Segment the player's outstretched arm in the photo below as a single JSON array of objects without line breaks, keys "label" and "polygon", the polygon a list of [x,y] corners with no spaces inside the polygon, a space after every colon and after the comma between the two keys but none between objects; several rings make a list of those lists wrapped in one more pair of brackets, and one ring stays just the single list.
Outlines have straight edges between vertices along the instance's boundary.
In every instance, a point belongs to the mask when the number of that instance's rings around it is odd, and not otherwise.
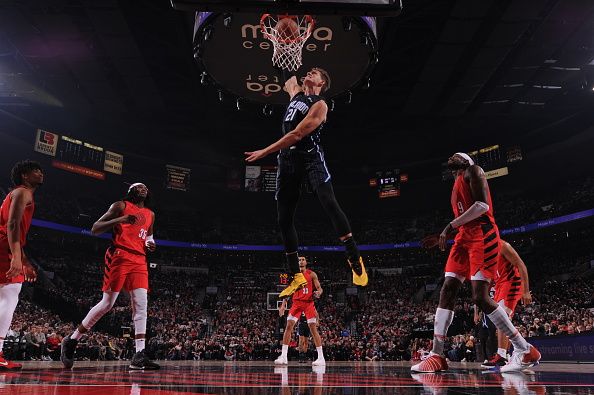
[{"label": "player's outstretched arm", "polygon": [[280,150],[294,145],[318,128],[323,122],[325,122],[328,109],[327,104],[322,99],[313,105],[310,109],[307,116],[290,132],[286,134],[280,139],[266,148],[256,151],[243,153],[247,156],[246,162],[253,162]]},{"label": "player's outstretched arm", "polygon": [[91,232],[94,235],[98,235],[103,233],[111,229],[115,225],[119,223],[134,223],[136,218],[131,215],[122,215],[125,205],[124,201],[119,201],[112,204],[106,213],[95,222],[92,227]]},{"label": "player's outstretched arm", "polygon": [[532,297],[530,292],[529,279],[527,268],[525,264],[515,249],[507,242],[502,242],[502,247],[500,251],[504,258],[508,260],[512,265],[518,268],[522,282],[523,287],[522,302],[525,306],[532,303]]}]

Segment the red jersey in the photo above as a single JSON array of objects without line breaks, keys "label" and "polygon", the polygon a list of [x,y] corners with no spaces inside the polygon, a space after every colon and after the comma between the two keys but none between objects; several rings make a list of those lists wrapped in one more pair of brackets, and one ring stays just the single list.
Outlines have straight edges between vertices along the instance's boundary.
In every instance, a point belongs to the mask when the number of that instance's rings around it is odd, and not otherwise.
[{"label": "red jersey", "polygon": [[[454,214],[456,218],[468,210],[475,202],[475,200],[472,196],[469,183],[464,179],[464,175],[462,174],[456,177],[452,191],[451,198],[451,203]],[[476,229],[480,229],[480,225],[486,223],[490,223],[495,226],[495,221],[493,211],[493,206],[490,191],[487,186],[487,203],[489,206],[489,210],[480,217],[473,220],[459,227],[459,233],[460,237],[467,235],[474,235]]]},{"label": "red jersey", "polygon": [[[24,247],[26,243],[26,237],[31,224],[35,206],[33,199],[31,203],[27,204],[23,213],[20,225],[20,239],[21,247]],[[7,236],[7,225],[9,214],[10,207],[12,200],[12,192],[16,191],[19,188],[27,188],[23,186],[18,186],[6,196],[0,208],[0,239],[3,236]]]},{"label": "red jersey", "polygon": [[121,215],[132,215],[136,217],[135,223],[131,224],[124,223],[115,225],[113,229],[113,236],[112,241],[114,246],[135,254],[142,255],[146,255],[145,246],[145,241],[149,230],[152,224],[153,218],[152,211],[147,208],[141,208],[129,201],[124,201],[125,207]]},{"label": "red jersey", "polygon": [[313,282],[311,276],[311,270],[307,269],[303,274],[307,281],[307,285],[301,288],[294,293],[292,299],[293,301],[308,302],[313,301],[313,290],[314,292]]},{"label": "red jersey", "polygon": [[511,264],[503,255],[504,254],[499,254],[497,268],[497,281],[496,279],[497,284],[507,282],[517,281],[521,279],[520,272],[517,266]]}]

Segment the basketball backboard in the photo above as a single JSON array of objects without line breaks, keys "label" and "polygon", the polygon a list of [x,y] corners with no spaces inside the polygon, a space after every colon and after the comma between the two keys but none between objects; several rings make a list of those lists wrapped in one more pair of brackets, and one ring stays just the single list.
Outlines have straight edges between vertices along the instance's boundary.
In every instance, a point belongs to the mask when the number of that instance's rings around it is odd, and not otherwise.
[{"label": "basketball backboard", "polygon": [[348,16],[398,16],[402,9],[401,0],[171,0],[172,5],[176,10],[207,12],[223,12],[272,13],[283,14],[287,13],[321,15],[326,14]]},{"label": "basketball backboard", "polygon": [[[258,13],[204,12],[196,12],[194,32],[194,56],[201,71],[203,83],[215,85],[222,92],[242,100],[270,105],[284,105],[288,103],[288,95],[283,91],[282,83],[272,63],[273,45],[263,34],[260,23],[262,14]],[[372,70],[378,59],[377,31],[375,18],[362,16],[315,15],[315,28],[303,48],[303,64],[296,73],[298,78],[302,77],[313,67],[320,67],[329,72],[332,81],[330,90],[324,94],[327,99],[332,99],[342,95],[350,96],[350,92],[366,85]]]}]

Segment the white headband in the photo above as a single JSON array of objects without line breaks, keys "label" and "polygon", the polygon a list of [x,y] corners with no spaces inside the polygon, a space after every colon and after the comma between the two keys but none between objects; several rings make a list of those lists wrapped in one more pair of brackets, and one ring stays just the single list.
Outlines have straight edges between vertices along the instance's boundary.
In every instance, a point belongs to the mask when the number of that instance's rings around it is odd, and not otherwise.
[{"label": "white headband", "polygon": [[134,183],[129,186],[128,192],[129,192],[134,188],[137,186],[142,185],[144,185],[146,188],[145,184],[138,182],[136,183]]},{"label": "white headband", "polygon": [[467,154],[466,153],[458,152],[454,154],[460,156],[465,159],[466,159],[471,166],[475,164],[474,160]]}]

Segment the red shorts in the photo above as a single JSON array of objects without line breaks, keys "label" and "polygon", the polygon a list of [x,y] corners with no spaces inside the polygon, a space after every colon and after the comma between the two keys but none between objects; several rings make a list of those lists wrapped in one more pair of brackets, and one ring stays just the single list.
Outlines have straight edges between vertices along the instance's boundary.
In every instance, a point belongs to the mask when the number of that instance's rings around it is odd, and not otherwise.
[{"label": "red shorts", "polygon": [[104,275],[102,291],[106,291],[119,292],[123,289],[127,291],[140,288],[149,289],[148,282],[148,273],[146,256],[131,253],[121,249],[111,247],[106,251],[105,258]]},{"label": "red shorts", "polygon": [[6,278],[6,272],[10,269],[10,265],[12,257],[8,243],[7,237],[3,235],[0,235],[0,284],[20,283],[24,283],[24,275],[19,275],[10,279]]},{"label": "red shorts", "polygon": [[512,316],[518,303],[522,297],[522,282],[520,277],[513,277],[510,281],[506,281],[498,282],[495,286],[495,294],[494,301],[499,304],[506,309],[508,313]]},{"label": "red shorts", "polygon": [[303,312],[307,320],[313,319],[317,318],[317,311],[313,301],[300,301],[298,300],[293,302],[292,306],[289,312],[289,317],[294,317],[297,321]]},{"label": "red shorts", "polygon": [[500,247],[500,242],[499,233],[497,227],[487,223],[475,228],[475,230],[471,232],[466,231],[457,235],[449,255],[445,268],[445,272],[453,273],[460,277],[467,279],[471,279],[480,271],[484,278],[492,280],[496,278],[498,258]]}]

